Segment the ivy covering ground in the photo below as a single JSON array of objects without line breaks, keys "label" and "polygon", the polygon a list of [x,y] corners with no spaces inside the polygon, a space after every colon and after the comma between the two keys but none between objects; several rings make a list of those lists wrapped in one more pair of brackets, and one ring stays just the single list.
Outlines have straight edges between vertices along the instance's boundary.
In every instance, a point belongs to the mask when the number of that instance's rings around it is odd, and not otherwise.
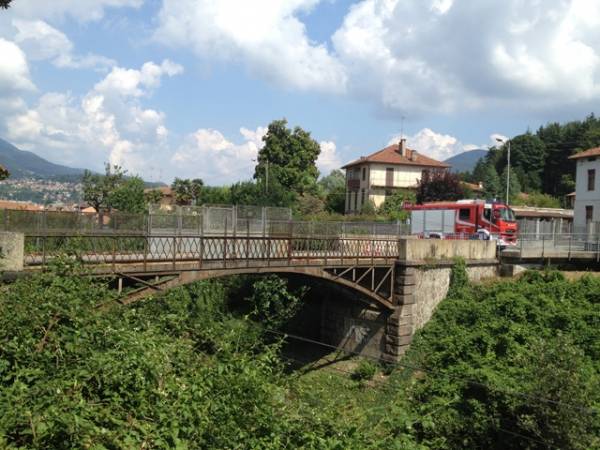
[{"label": "ivy covering ground", "polygon": [[[303,292],[290,292],[283,281],[273,277],[255,282],[244,313],[233,313],[228,302],[241,291],[221,282],[203,282],[170,291],[161,297],[126,307],[114,303],[114,294],[100,282],[70,274],[75,268],[64,262],[50,272],[18,281],[0,291],[0,449],[196,449],[200,448],[255,449],[307,448],[322,449],[547,449],[598,449],[600,390],[600,280],[589,277],[570,283],[556,273],[530,273],[520,280],[473,287],[466,283],[463,267],[454,268],[452,289],[432,320],[417,336],[408,355],[389,377],[379,374],[375,384],[364,380],[372,376],[372,368],[360,365],[355,377],[326,370],[290,372],[282,361],[280,344],[263,326],[277,327],[294,311]],[[290,309],[281,308],[280,302],[289,302]]]}]

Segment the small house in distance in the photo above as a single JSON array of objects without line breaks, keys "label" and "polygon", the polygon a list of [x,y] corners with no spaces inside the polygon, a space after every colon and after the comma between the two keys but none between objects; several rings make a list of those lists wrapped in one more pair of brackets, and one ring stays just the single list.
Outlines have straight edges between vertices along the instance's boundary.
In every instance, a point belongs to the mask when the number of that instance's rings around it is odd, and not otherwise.
[{"label": "small house in distance", "polygon": [[573,222],[575,227],[578,231],[584,229],[589,222],[600,222],[600,189],[597,188],[597,175],[600,171],[600,147],[590,149],[575,154],[568,158],[576,161],[576,185]]},{"label": "small house in distance", "polygon": [[406,139],[401,139],[398,144],[393,144],[368,156],[362,157],[349,163],[342,167],[346,172],[346,199],[345,210],[346,214],[359,213],[366,202],[371,201],[377,208],[384,202],[386,197],[392,195],[397,189],[415,189],[425,170],[446,170],[451,166],[444,163],[428,157],[419,153],[415,150],[406,148]]}]

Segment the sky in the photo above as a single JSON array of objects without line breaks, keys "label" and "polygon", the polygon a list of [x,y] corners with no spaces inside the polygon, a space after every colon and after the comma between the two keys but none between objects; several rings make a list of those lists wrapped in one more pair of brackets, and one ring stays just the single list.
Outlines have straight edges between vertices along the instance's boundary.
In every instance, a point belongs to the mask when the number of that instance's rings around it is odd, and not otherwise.
[{"label": "sky", "polygon": [[58,0],[14,0],[9,10],[0,10],[0,136],[20,148],[30,150],[51,161],[71,166],[100,170],[107,161],[151,181],[171,181],[174,177],[199,178],[214,186],[249,179],[269,122],[286,117],[290,126],[300,126],[322,145],[317,165],[323,175],[358,157],[378,150],[404,136],[411,148],[441,161],[462,151],[493,146],[497,137],[510,137],[552,122],[584,119],[600,101],[600,0]]}]

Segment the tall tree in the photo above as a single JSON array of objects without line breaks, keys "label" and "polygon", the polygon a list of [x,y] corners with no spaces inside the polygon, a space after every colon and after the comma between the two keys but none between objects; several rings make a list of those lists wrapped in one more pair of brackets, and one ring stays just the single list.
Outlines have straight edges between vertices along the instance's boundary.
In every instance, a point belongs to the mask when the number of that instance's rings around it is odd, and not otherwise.
[{"label": "tall tree", "polygon": [[426,170],[418,184],[416,196],[417,203],[421,203],[433,201],[442,201],[446,200],[453,201],[460,199],[464,197],[464,190],[458,176],[448,171],[443,171],[433,170],[435,171]]},{"label": "tall tree", "polygon": [[[516,168],[515,173],[520,175],[520,179],[523,188],[526,192],[535,191],[540,191],[542,188],[542,175],[545,167],[546,151],[546,146],[540,137],[529,132],[511,139],[511,170]],[[501,149],[502,154],[500,159],[501,165],[501,170],[497,171],[500,173],[505,169],[507,160],[507,147],[506,143]]]},{"label": "tall tree", "polygon": [[181,206],[188,205],[197,205],[200,200],[204,183],[201,179],[185,179],[175,178],[171,186],[172,190],[174,191],[176,204]]},{"label": "tall tree", "polygon": [[109,194],[109,203],[110,207],[122,212],[137,214],[144,213],[146,209],[146,203],[144,193],[144,182],[138,175],[124,180]]},{"label": "tall tree", "polygon": [[329,175],[320,179],[318,183],[323,195],[325,199],[325,208],[328,212],[343,214],[345,210],[346,184],[346,180],[344,174],[339,170],[333,170]]},{"label": "tall tree", "polygon": [[108,162],[105,166],[105,173],[104,175],[85,170],[82,180],[83,199],[99,213],[101,214],[106,210],[110,211],[111,207],[110,199],[112,194],[123,181],[125,172],[117,165],[111,166]]},{"label": "tall tree", "polygon": [[12,0],[0,0],[0,8],[3,9],[8,9]]},{"label": "tall tree", "polygon": [[[509,197],[508,202],[512,204],[515,199],[521,192],[521,185],[517,176],[511,172],[510,176],[509,185]],[[507,169],[505,168],[500,177],[500,187],[501,191],[498,197],[504,201],[505,201],[506,197],[507,175]]]},{"label": "tall tree", "polygon": [[310,133],[297,126],[292,131],[287,127],[287,119],[273,121],[269,126],[267,134],[263,137],[264,147],[260,150],[254,176],[265,188],[276,180],[284,189],[289,189],[300,195],[308,191],[314,190],[319,173],[315,163],[320,153],[320,146],[315,140],[311,138]]}]

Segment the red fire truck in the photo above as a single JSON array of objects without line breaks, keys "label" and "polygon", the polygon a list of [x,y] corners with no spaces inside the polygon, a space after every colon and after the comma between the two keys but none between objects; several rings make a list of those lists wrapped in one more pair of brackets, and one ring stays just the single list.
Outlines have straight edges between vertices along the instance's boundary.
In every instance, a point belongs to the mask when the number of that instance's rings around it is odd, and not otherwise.
[{"label": "red fire truck", "polygon": [[[425,232],[428,228],[431,232],[436,228],[440,228],[440,232],[459,234],[474,235],[478,233],[498,239],[507,245],[516,245],[518,227],[514,213],[506,204],[495,201],[473,200],[460,200],[456,202],[433,202],[420,205],[405,205],[405,209],[412,211],[411,218],[412,225],[417,224]],[[437,217],[431,214],[428,220],[427,211],[438,211],[442,214]],[[421,214],[414,214],[418,211],[425,211]]]}]

